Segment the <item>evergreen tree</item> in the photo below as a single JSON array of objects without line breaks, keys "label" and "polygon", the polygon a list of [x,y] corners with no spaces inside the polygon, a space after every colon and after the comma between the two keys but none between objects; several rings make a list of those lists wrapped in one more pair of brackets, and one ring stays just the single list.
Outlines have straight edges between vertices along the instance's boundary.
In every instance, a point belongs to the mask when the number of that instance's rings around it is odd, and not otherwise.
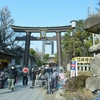
[{"label": "evergreen tree", "polygon": [[[66,63],[70,63],[70,61],[74,55],[73,56],[74,53],[72,52],[75,52],[75,57],[80,56],[80,57],[87,56],[91,56],[93,55],[88,52],[90,46],[92,46],[92,33],[86,32],[83,27],[83,24],[84,20],[79,20],[77,23],[76,28],[74,30],[71,28],[66,32],[64,38],[62,42],[63,48],[63,52],[62,50],[63,54],[63,62],[67,61],[66,62]],[[74,33],[73,36],[70,36],[71,33]]]}]

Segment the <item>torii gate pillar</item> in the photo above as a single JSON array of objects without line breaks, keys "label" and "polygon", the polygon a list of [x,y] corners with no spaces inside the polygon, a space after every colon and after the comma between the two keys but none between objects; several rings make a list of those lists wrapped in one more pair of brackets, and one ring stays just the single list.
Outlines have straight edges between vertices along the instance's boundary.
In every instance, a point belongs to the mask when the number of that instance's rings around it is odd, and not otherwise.
[{"label": "torii gate pillar", "polygon": [[28,67],[29,55],[30,43],[30,37],[31,33],[30,32],[26,32],[26,36],[25,45],[25,52],[24,57],[23,66]]},{"label": "torii gate pillar", "polygon": [[[30,41],[30,37],[31,33],[30,32],[26,32],[26,36],[25,45],[25,49],[24,60],[23,65],[27,67],[28,67],[29,55]],[[56,32],[57,48],[57,52],[58,62],[58,66],[62,66],[62,52],[61,39],[61,32]]]},{"label": "torii gate pillar", "polygon": [[57,51],[58,63],[59,66],[62,66],[62,51],[61,38],[61,32],[56,32],[56,36],[57,44]]}]

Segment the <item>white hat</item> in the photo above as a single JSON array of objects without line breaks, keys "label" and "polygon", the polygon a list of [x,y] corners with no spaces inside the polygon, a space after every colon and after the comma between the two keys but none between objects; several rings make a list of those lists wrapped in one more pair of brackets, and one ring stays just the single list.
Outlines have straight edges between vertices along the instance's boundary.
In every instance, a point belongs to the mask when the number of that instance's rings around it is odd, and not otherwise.
[{"label": "white hat", "polygon": [[40,66],[39,69],[40,70],[41,70]]},{"label": "white hat", "polygon": [[13,66],[10,68],[14,69],[14,66]]},{"label": "white hat", "polygon": [[45,69],[48,69],[48,67],[45,67]]}]

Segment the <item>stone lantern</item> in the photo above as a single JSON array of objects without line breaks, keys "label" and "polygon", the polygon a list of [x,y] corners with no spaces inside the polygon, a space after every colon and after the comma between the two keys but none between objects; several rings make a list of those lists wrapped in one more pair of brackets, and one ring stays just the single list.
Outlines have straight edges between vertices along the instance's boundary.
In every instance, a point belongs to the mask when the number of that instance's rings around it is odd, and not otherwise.
[{"label": "stone lantern", "polygon": [[96,34],[96,36],[99,41],[99,43],[94,45],[89,48],[89,52],[94,53],[96,54],[92,61],[91,62],[90,67],[93,74],[94,75],[96,76],[94,77],[95,76],[87,78],[86,83],[86,88],[92,91],[94,91],[98,89],[100,89],[100,84],[99,86],[100,82],[100,77],[99,79],[100,75],[100,13],[93,15],[89,17],[84,21],[83,26],[84,24],[84,29],[89,32]]}]

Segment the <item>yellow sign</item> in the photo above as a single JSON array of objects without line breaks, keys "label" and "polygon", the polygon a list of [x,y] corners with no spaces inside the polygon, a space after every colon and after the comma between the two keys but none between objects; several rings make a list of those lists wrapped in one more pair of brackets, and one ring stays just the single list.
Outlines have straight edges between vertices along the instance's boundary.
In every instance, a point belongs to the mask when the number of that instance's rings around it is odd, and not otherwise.
[{"label": "yellow sign", "polygon": [[76,61],[77,59],[76,58],[72,58],[72,61]]},{"label": "yellow sign", "polygon": [[11,61],[5,60],[0,59],[0,62],[7,62],[7,63]]},{"label": "yellow sign", "polygon": [[0,64],[0,68],[3,68],[3,66],[4,65]]}]

